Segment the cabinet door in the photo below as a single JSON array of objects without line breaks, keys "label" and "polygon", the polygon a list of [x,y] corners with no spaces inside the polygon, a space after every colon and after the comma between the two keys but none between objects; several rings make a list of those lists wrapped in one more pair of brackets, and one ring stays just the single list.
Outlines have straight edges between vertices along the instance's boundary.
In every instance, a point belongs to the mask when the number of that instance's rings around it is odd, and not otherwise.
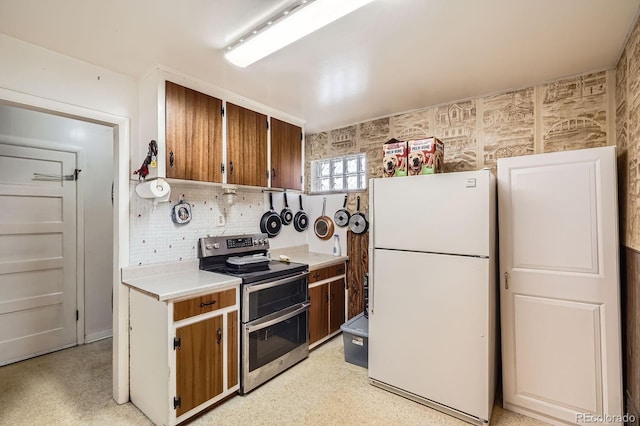
[{"label": "cabinet door", "polygon": [[333,281],[328,284],[329,288],[329,334],[339,330],[341,325],[344,323],[345,313],[345,293],[344,286],[345,282],[343,278]]},{"label": "cabinet door", "polygon": [[328,284],[317,286],[309,289],[310,308],[309,311],[309,343],[311,344],[328,335],[328,324],[329,320],[328,315],[328,302],[329,294]]},{"label": "cabinet door", "polygon": [[276,119],[272,117],[271,122],[271,186],[277,188],[302,190],[302,128]]},{"label": "cabinet door", "polygon": [[265,115],[227,102],[227,183],[267,187],[267,119]]},{"label": "cabinet door", "polygon": [[222,104],[221,100],[167,81],[165,93],[166,121],[166,171],[167,177],[172,178],[214,182],[222,182],[221,164],[222,156],[222,116],[221,112]]},{"label": "cabinet door", "polygon": [[181,401],[180,405],[176,410],[177,417],[223,392],[223,342],[222,338],[223,317],[221,315],[176,329],[176,336],[180,341],[180,345],[176,350],[176,395]]}]

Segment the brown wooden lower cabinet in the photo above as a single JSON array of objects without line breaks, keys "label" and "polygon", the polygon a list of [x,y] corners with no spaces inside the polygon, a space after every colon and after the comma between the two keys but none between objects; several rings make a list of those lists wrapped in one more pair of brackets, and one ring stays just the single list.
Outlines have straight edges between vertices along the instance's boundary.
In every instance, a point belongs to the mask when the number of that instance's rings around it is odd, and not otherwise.
[{"label": "brown wooden lower cabinet", "polygon": [[309,297],[310,301],[309,318],[309,343],[312,348],[322,343],[340,331],[340,326],[345,322],[345,265],[342,263],[338,265],[334,265],[316,270],[310,271],[310,278]]},{"label": "brown wooden lower cabinet", "polygon": [[222,338],[223,316],[221,315],[176,329],[176,338],[180,340],[180,344],[176,351],[176,396],[180,399],[180,403],[176,410],[176,415],[179,416],[223,392],[223,343]]},{"label": "brown wooden lower cabinet", "polygon": [[130,401],[156,424],[174,425],[180,423],[217,402],[236,393],[239,387],[239,300],[237,287],[180,301],[159,301],[148,294],[136,291],[130,291]]}]

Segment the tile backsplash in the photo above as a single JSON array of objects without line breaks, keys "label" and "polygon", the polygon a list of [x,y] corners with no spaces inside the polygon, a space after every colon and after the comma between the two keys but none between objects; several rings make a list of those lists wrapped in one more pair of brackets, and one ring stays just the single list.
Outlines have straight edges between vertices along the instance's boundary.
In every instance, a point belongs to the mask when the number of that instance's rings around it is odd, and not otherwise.
[{"label": "tile backsplash", "polygon": [[[140,198],[134,190],[139,181],[130,181],[130,247],[129,266],[136,266],[178,261],[196,260],[198,255],[197,244],[199,238],[209,235],[218,236],[256,233],[260,232],[260,220],[264,212],[269,209],[268,193],[258,190],[245,190],[238,188],[233,204],[228,204],[220,186],[209,185],[187,182],[170,182],[171,194],[169,202],[159,203],[154,207],[153,200]],[[307,232],[301,233],[295,232],[292,226],[283,226],[281,233],[270,241],[271,248],[276,248],[306,244]],[[182,199],[191,205],[191,221],[185,224],[175,224],[171,218],[173,206]],[[274,209],[279,213],[283,206],[283,194],[278,192],[273,193]],[[290,206],[294,213],[298,210],[298,202],[293,202],[294,197],[290,195]],[[225,221],[224,226],[217,226],[221,215]]]},{"label": "tile backsplash", "polygon": [[[199,238],[209,235],[228,235],[259,232],[259,221],[265,209],[263,193],[259,191],[247,192],[238,191],[233,204],[228,206],[220,186],[209,186],[192,183],[171,183],[171,194],[169,202],[159,203],[154,207],[153,200],[140,198],[135,192],[136,181],[130,181],[130,266],[166,262],[197,259],[197,243]],[[191,205],[192,220],[188,223],[179,225],[173,222],[171,216],[173,207],[182,198]],[[225,226],[216,226],[221,215],[224,219]]]}]

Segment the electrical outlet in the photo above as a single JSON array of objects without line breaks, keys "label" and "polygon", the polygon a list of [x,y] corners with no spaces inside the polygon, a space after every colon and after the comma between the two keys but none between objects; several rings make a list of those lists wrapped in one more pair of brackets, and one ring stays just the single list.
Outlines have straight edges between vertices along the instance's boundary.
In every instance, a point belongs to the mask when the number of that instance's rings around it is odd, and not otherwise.
[{"label": "electrical outlet", "polygon": [[224,215],[220,214],[221,215],[218,215],[216,222],[216,226],[220,227],[225,226],[226,221]]}]

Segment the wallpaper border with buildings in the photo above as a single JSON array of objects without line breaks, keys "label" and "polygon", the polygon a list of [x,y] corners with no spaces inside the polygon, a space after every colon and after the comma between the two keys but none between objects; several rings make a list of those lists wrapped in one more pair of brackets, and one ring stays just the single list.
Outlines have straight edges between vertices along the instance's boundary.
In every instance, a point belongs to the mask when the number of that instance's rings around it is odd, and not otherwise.
[{"label": "wallpaper border with buildings", "polygon": [[[638,200],[640,184],[640,172],[638,166],[638,142],[640,138],[640,66],[639,42],[629,43],[626,55],[635,59],[627,61],[624,56],[621,61],[628,62],[629,71],[620,66],[615,70],[586,73],[530,87],[468,100],[427,107],[305,136],[305,175],[311,177],[311,161],[356,153],[366,153],[368,178],[382,176],[382,144],[392,138],[405,140],[436,136],[444,142],[445,148],[444,172],[478,170],[488,166],[495,175],[498,158],[615,145],[618,139],[619,175],[624,170],[625,179],[620,178],[621,244],[640,250],[640,206]],[[629,82],[629,92],[636,93],[631,108],[627,108],[626,92],[618,81]],[[633,127],[628,124],[627,113],[637,118]],[[355,211],[355,195],[349,198],[349,208]],[[307,179],[305,190],[309,191],[311,179]],[[626,142],[629,137],[636,142],[630,146]],[[639,31],[635,30],[634,38],[640,38]],[[364,197],[363,211],[368,208]]]}]

